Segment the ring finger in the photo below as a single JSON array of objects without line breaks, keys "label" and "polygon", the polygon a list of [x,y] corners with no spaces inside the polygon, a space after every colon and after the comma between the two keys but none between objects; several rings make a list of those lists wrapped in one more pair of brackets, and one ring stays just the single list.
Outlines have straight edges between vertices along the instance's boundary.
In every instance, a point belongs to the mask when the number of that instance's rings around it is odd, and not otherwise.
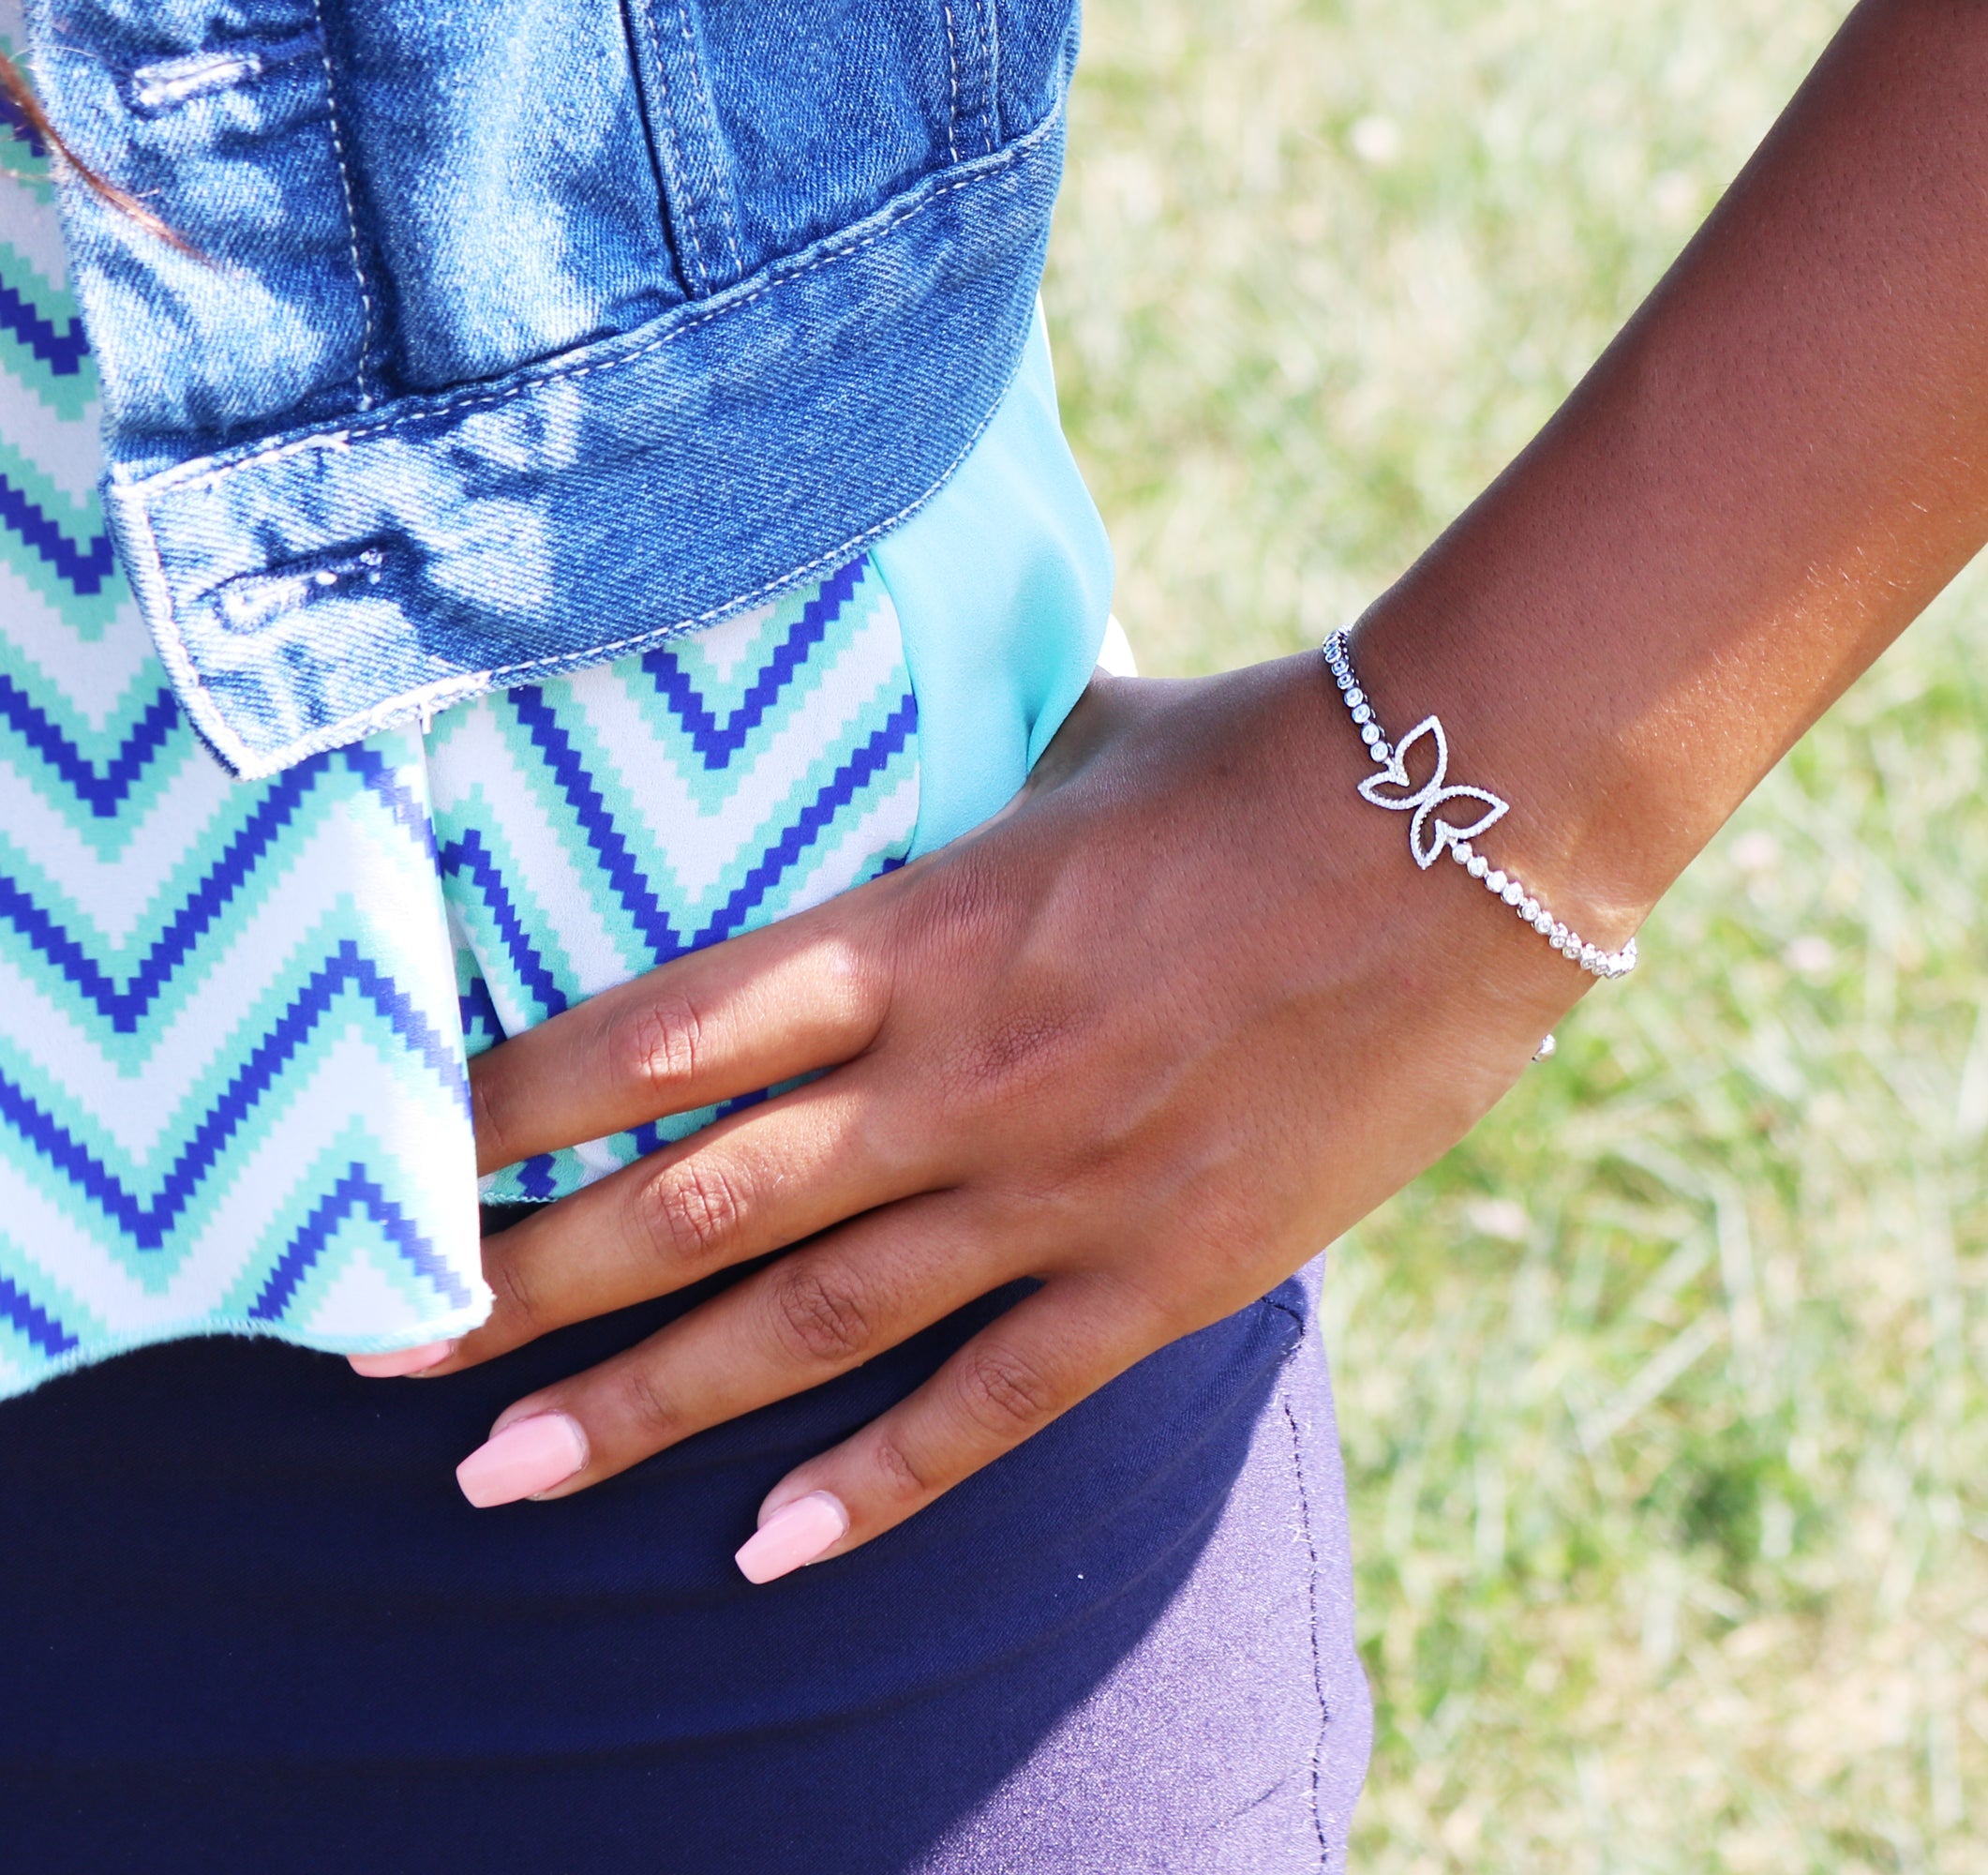
[{"label": "ring finger", "polygon": [[562,1496],[592,1485],[701,1431],[833,1379],[1024,1272],[1028,1260],[1010,1227],[998,1229],[963,1197],[948,1192],[906,1200],[843,1227],[759,1270],[618,1357],[515,1403],[498,1418],[489,1441],[458,1468],[464,1491],[479,1508],[530,1496]]}]

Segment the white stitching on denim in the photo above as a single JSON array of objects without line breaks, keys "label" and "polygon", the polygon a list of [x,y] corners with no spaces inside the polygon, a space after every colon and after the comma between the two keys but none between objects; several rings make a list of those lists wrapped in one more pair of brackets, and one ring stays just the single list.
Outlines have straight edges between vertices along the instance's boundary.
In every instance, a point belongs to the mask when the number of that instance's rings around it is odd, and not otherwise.
[{"label": "white stitching on denim", "polygon": [[154,493],[206,492],[235,472],[319,448],[341,448],[362,439],[449,415],[460,411],[503,403],[548,385],[616,370],[674,342],[706,323],[730,314],[829,264],[856,257],[952,192],[973,186],[1010,167],[1033,150],[1060,119],[1061,106],[1029,135],[976,166],[972,173],[933,188],[923,198],[902,208],[888,209],[876,226],[857,238],[852,229],[848,246],[831,247],[736,298],[727,298],[628,352],[591,365],[559,368],[499,392],[468,395],[420,410],[338,431],[308,435],[268,446],[240,459],[203,470],[202,460],[182,464],[131,486],[141,499],[149,500]]},{"label": "white stitching on denim", "polygon": [[156,605],[162,598],[164,617],[173,628],[169,631],[153,628],[152,635],[160,658],[198,728],[216,750],[246,746],[225,723],[187,645],[179,626],[172,591],[149,510],[133,494],[129,485],[118,486],[114,481],[107,486],[108,505],[121,521],[142,531],[142,541],[126,540],[127,573],[144,613],[148,594]]},{"label": "white stitching on denim", "polygon": [[[1000,391],[958,452],[923,491],[877,523],[807,562],[685,620],[614,642],[479,672],[461,673],[399,695],[280,746],[275,756],[251,748],[222,718],[185,645],[147,511],[132,501],[145,528],[171,625],[171,653],[164,658],[171,672],[187,671],[199,698],[187,704],[214,748],[233,758],[232,764],[244,780],[266,777],[314,753],[343,746],[415,717],[426,704],[440,707],[499,688],[519,679],[609,662],[722,622],[862,552],[928,502],[969,456],[994,419],[1018,374],[1025,351],[1017,357]],[[154,629],[163,653],[168,634]]]},{"label": "white stitching on denim", "polygon": [[[743,264],[737,240],[729,190],[720,171],[714,153],[707,147],[706,163],[711,173],[712,186],[724,219],[726,242],[731,253],[735,278],[744,274]],[[697,70],[695,44],[692,33],[686,0],[678,0],[678,10],[687,60],[694,73]]]},{"label": "white stitching on denim", "polygon": [[327,118],[346,210],[350,252],[362,306],[362,329],[356,377],[361,411],[372,408],[373,400],[366,385],[366,362],[372,339],[373,308],[360,253],[353,192],[338,119],[334,71],[323,21],[321,0],[313,0],[325,80]]},{"label": "white stitching on denim", "polygon": [[985,58],[986,84],[982,115],[986,129],[986,148],[990,154],[997,147],[999,137],[996,114],[998,109],[999,52],[998,8],[989,0],[981,0],[981,30],[987,50]]},{"label": "white stitching on denim", "polygon": [[686,283],[698,294],[709,289],[709,274],[691,189],[683,172],[686,166],[679,140],[672,89],[653,0],[643,0],[643,9],[648,21],[658,82],[662,91],[660,113],[666,150],[667,184],[682,208],[693,253],[695,279]]},{"label": "white stitching on denim", "polygon": [[[1311,1754],[1309,1800],[1313,1824],[1323,1865],[1331,1855],[1320,1806],[1323,1761],[1331,1717],[1326,1699],[1319,1631],[1318,1584],[1320,1570],[1318,1552],[1311,1527],[1309,1498],[1303,1462],[1301,1435],[1288,1396],[1279,1401],[1291,1434],[1293,1473],[1297,1487],[1302,1532],[1309,1559],[1308,1609],[1315,1697],[1320,1708],[1320,1730]],[[1296,1312],[1266,1297],[1272,1307],[1279,1308],[1304,1326]]]},{"label": "white stitching on denim", "polygon": [[959,97],[958,63],[956,52],[954,22],[949,0],[942,0],[942,9],[945,21],[950,79],[950,98],[949,113],[949,153],[950,161],[956,164],[958,160],[957,133]]}]

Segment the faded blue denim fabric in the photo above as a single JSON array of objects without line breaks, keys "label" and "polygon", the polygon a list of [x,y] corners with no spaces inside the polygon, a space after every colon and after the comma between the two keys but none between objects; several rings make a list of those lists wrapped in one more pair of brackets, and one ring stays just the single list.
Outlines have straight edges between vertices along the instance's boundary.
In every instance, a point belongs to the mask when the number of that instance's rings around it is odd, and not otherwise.
[{"label": "faded blue denim fabric", "polygon": [[1017,367],[1027,336],[1061,165],[1063,105],[1077,38],[1074,0],[35,0],[29,14],[37,76],[52,114],[84,158],[142,198],[198,250],[182,255],[74,186],[64,205],[74,270],[103,373],[112,526],[167,668],[194,725],[231,770],[254,777],[484,689],[621,655],[722,618],[850,559],[919,508],[966,456]]}]

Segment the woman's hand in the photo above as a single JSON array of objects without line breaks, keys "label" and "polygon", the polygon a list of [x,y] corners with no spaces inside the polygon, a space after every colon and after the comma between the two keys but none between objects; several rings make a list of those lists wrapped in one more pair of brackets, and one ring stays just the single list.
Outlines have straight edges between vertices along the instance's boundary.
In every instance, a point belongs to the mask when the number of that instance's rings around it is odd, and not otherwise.
[{"label": "woman's hand", "polygon": [[[1397,816],[1367,810],[1353,791],[1368,767],[1316,656],[1194,683],[1100,682],[1007,813],[957,845],[825,908],[677,963],[495,1049],[471,1071],[487,1167],[828,1068],[810,1085],[709,1128],[489,1241],[496,1314],[431,1372],[486,1359],[542,1332],[774,1252],[771,1262],[616,1359],[516,1403],[461,1477],[476,1502],[578,1491],[699,1430],[828,1378],[1015,1277],[1042,1282],[897,1407],[775,1486],[740,1566],[759,1579],[885,1531],[1151,1350],[1256,1298],[1453,1143],[1520,1072],[1540,1038],[1591,980],[1453,874],[1415,872]],[[1781,753],[1972,554],[1988,532],[1988,17],[1962,0],[1865,0],[1715,215],[1547,428],[1386,598],[1355,649],[1364,683],[1394,729],[1440,711],[1462,776],[1515,803],[1487,846],[1572,924],[1612,949]]]},{"label": "woman's hand", "polygon": [[516,1402],[461,1475],[477,1503],[576,1492],[703,1429],[829,1379],[1017,1277],[1042,1283],[882,1418],[777,1484],[740,1563],[756,1580],[862,1543],[902,1521],[1151,1351],[1257,1298],[1455,1142],[1517,1076],[1550,1024],[1590,982],[1447,867],[1417,873],[1398,817],[1373,812],[1353,791],[1370,766],[1315,654],[1199,682],[1099,679],[1008,811],[956,845],[820,908],[671,964],[492,1050],[471,1067],[480,1159],[486,1169],[825,1069],[818,1078],[656,1153],[486,1241],[495,1312],[430,1373],[487,1360],[549,1329],[675,1290],[773,1252],[774,1259],[613,1360]]}]

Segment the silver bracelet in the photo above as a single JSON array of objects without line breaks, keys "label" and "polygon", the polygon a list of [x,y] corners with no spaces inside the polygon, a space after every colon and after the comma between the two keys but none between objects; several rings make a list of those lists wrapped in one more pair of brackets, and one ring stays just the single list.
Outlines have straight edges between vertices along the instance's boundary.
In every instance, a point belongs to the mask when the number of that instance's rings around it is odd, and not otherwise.
[{"label": "silver bracelet", "polygon": [[[1618,979],[1634,968],[1637,959],[1636,938],[1612,952],[1587,941],[1553,915],[1517,878],[1491,865],[1472,843],[1508,812],[1508,803],[1485,788],[1446,783],[1448,754],[1445,732],[1437,715],[1427,715],[1398,744],[1390,745],[1353,674],[1346,632],[1335,631],[1322,650],[1369,757],[1381,768],[1359,784],[1358,793],[1375,806],[1411,814],[1410,849],[1418,866],[1427,871],[1445,852],[1565,957],[1599,978]],[[1406,756],[1424,738],[1433,739],[1434,769],[1419,787],[1409,779]],[[1441,810],[1459,803],[1476,816],[1459,827],[1442,817]]]}]

